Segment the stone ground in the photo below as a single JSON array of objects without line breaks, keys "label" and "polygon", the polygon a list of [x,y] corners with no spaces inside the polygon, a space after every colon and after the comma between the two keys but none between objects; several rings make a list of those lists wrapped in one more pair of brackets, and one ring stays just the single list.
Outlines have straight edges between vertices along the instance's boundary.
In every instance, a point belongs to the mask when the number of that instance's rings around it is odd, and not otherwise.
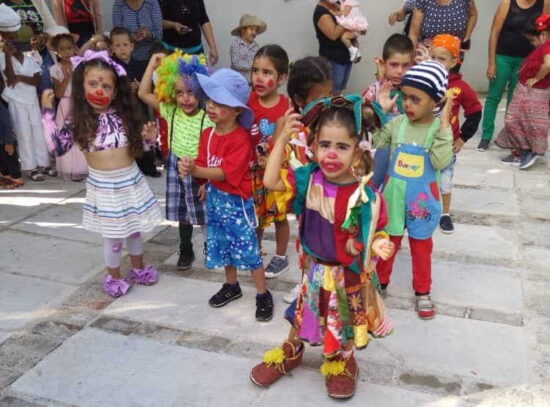
[{"label": "stone ground", "polygon": [[[200,257],[191,271],[183,273],[176,271],[177,228],[165,223],[147,237],[146,253],[150,263],[161,266],[159,283],[151,287],[134,287],[128,295],[114,301],[101,292],[102,262],[100,237],[82,230],[79,225],[85,185],[52,179],[42,183],[29,182],[24,189],[0,192],[0,406],[25,407],[50,406],[326,406],[340,404],[327,398],[319,371],[320,349],[308,348],[303,365],[269,389],[260,389],[251,384],[247,375],[265,350],[280,342],[289,328],[282,318],[284,307],[281,296],[300,278],[297,269],[268,284],[276,299],[275,318],[269,323],[261,324],[254,321],[254,291],[252,281],[243,274],[244,298],[221,309],[211,309],[206,302],[224,280],[221,272],[204,270]],[[387,302],[396,332],[388,338],[372,341],[367,350],[356,353],[361,370],[356,396],[345,405],[354,406],[499,406],[550,406],[550,205],[550,186],[548,164],[542,160],[528,172],[500,165],[496,160],[503,153],[494,147],[487,153],[476,152],[477,137],[460,153],[456,173],[453,205],[457,231],[452,235],[435,234],[434,274],[433,296],[440,314],[432,321],[420,321],[413,310],[409,256],[406,249],[399,255]],[[149,180],[163,204],[163,180]],[[264,247],[273,253],[274,242],[268,240]],[[201,246],[201,232],[196,232],[197,247]]]}]

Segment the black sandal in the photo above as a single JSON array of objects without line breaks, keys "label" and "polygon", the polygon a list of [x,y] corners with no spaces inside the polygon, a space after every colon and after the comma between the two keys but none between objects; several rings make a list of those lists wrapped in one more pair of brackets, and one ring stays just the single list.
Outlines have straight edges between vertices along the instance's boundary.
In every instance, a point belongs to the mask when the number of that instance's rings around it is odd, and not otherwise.
[{"label": "black sandal", "polygon": [[57,177],[58,175],[58,174],[57,170],[53,168],[48,166],[49,167],[45,167],[42,172],[44,172],[42,173],[51,177]]},{"label": "black sandal", "polygon": [[45,179],[44,175],[37,169],[34,169],[33,171],[32,169],[29,176],[31,180],[36,181],[44,181]]}]

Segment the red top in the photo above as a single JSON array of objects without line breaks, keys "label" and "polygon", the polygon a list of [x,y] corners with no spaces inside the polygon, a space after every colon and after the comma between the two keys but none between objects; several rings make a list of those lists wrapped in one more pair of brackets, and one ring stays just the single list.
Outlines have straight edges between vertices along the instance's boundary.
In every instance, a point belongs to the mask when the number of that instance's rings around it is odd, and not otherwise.
[{"label": "red top", "polygon": [[68,23],[90,23],[93,21],[92,16],[90,13],[90,6],[88,0],[65,0],[65,12]]},{"label": "red top", "polygon": [[221,181],[210,180],[209,182],[218,189],[231,194],[238,195],[246,199],[252,197],[252,183],[250,173],[252,154],[250,137],[247,131],[243,128],[239,126],[230,133],[221,136],[212,131],[212,128],[207,128],[202,132],[199,144],[198,155],[195,161],[195,165],[203,167],[217,167],[221,168],[225,176],[225,180]]},{"label": "red top", "polygon": [[261,142],[270,142],[275,132],[276,123],[279,118],[283,116],[290,106],[289,99],[283,95],[279,95],[279,100],[277,104],[268,108],[261,105],[259,98],[256,92],[252,91],[249,97],[248,106],[253,112],[255,117],[253,126],[250,131],[250,134],[252,138],[253,146]]},{"label": "red top", "polygon": [[451,119],[450,121],[454,139],[460,138],[460,131],[459,114],[461,106],[464,110],[464,115],[467,116],[482,111],[482,106],[475,91],[463,80],[461,74],[454,73],[450,73],[448,78],[449,82],[449,89],[454,88],[459,88],[460,92],[453,102],[453,105],[451,111]]},{"label": "red top", "polygon": [[[535,77],[543,64],[545,55],[550,54],[550,39],[539,46],[526,57],[519,71],[519,80],[524,86],[528,79]],[[533,87],[539,89],[546,89],[550,87],[550,75],[546,75],[543,79],[536,83]]]}]

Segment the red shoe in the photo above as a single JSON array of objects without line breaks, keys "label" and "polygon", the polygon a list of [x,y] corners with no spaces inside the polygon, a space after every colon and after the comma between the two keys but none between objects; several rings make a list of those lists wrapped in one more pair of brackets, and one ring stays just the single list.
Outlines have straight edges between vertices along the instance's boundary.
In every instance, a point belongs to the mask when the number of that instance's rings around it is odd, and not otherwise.
[{"label": "red shoe", "polygon": [[436,314],[435,308],[433,303],[429,295],[420,295],[416,297],[416,304],[415,309],[420,319],[429,320],[434,318]]},{"label": "red shoe", "polygon": [[301,362],[305,347],[302,345],[301,351],[297,352],[295,345],[288,341],[285,341],[282,346],[266,352],[263,358],[263,362],[254,367],[250,374],[250,378],[253,383],[261,387],[266,387],[274,383],[280,378],[298,366]]},{"label": "red shoe", "polygon": [[337,399],[346,399],[350,398],[355,394],[356,382],[358,375],[359,369],[354,358],[354,356],[352,352],[346,360],[341,356],[325,360],[321,367],[321,372],[325,378],[326,382],[327,393],[329,397]]}]

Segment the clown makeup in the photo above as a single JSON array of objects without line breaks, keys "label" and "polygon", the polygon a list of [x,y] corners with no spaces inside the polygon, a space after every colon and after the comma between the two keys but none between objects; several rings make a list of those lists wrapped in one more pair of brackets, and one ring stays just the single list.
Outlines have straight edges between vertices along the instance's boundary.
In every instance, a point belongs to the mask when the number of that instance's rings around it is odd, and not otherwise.
[{"label": "clown makeup", "polygon": [[451,53],[447,48],[443,47],[432,47],[430,50],[430,54],[432,59],[442,64],[448,72],[454,67],[455,67],[458,61]]},{"label": "clown makeup", "polygon": [[403,106],[408,119],[419,124],[429,124],[433,119],[433,111],[436,105],[435,101],[425,92],[419,89],[409,86],[402,86],[403,98]]},{"label": "clown makeup", "polygon": [[190,115],[195,114],[198,110],[199,106],[199,102],[191,88],[188,85],[187,81],[182,78],[176,82],[175,87],[175,97],[177,105],[183,110],[185,114]]},{"label": "clown makeup", "polygon": [[286,75],[279,75],[274,64],[269,57],[264,56],[260,56],[254,59],[252,70],[252,86],[264,106],[271,107],[271,104],[275,104],[279,101],[277,89],[284,82]]},{"label": "clown makeup", "polygon": [[208,100],[206,106],[206,112],[209,118],[212,122],[216,124],[216,133],[222,135],[228,132],[233,131],[236,125],[238,116],[241,112],[241,108],[237,107],[232,107],[214,102],[213,100]]},{"label": "clown makeup", "polygon": [[352,164],[358,157],[358,151],[357,140],[351,137],[348,128],[331,120],[320,128],[315,149],[315,154],[316,160],[319,164],[324,175],[328,181],[339,184],[344,184],[353,182],[356,180],[351,170]]},{"label": "clown makeup", "polygon": [[86,69],[84,76],[84,86],[85,96],[87,101],[97,113],[103,113],[108,110],[109,107],[116,94],[114,73],[111,70],[102,68],[91,67],[91,68]]}]

